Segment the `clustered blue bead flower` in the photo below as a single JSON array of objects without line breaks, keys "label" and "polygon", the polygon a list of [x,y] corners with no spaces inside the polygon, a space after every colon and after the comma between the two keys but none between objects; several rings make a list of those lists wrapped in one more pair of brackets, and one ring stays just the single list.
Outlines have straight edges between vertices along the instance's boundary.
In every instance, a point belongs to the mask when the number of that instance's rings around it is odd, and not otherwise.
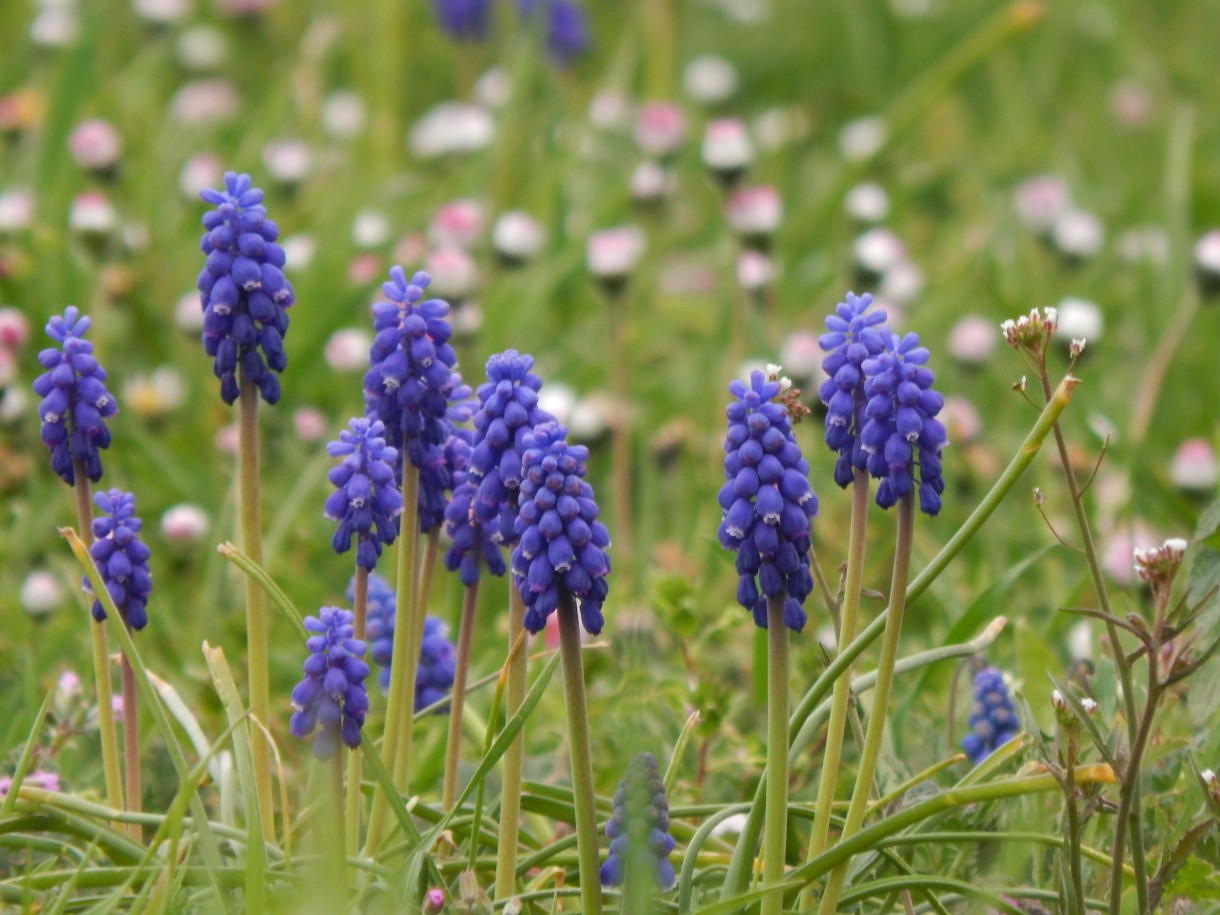
[{"label": "clustered blue bead flower", "polygon": [[799,633],[808,618],[801,606],[813,587],[809,555],[811,546],[810,519],[816,515],[818,503],[807,479],[808,467],[792,434],[791,423],[786,407],[774,399],[781,393],[781,383],[754,370],[748,387],[737,379],[728,386],[736,400],[727,407],[728,430],[725,441],[724,469],[726,482],[717,496],[723,514],[718,533],[722,547],[736,551],[737,603],[752,612],[756,626],[767,628],[767,598],[783,598],[783,623]]},{"label": "clustered blue bead flower", "polygon": [[[134,630],[142,630],[147,624],[146,606],[152,586],[148,562],[150,551],[137,535],[143,524],[135,514],[134,494],[115,489],[94,494],[94,502],[105,516],[93,518],[91,525],[94,541],[88,550],[101,574],[105,587],[125,623]],[[107,618],[100,601],[95,599],[92,605],[92,615],[99,623]],[[83,582],[86,591],[92,591],[86,577]]]},{"label": "clustered blue bead flower", "polygon": [[999,747],[1016,736],[1019,731],[1018,719],[1001,672],[996,667],[986,667],[974,673],[973,694],[974,701],[968,721],[970,732],[965,735],[961,745],[963,751],[976,766]]},{"label": "clustered blue bead flower", "polygon": [[612,814],[605,827],[606,836],[612,840],[607,859],[600,869],[600,882],[607,887],[622,884],[627,868],[625,860],[639,842],[646,842],[644,853],[654,868],[657,886],[663,891],[673,887],[676,873],[667,858],[675,846],[675,841],[669,833],[669,811],[663,781],[659,773],[655,757],[650,753],[640,753],[629,762],[614,794]]},{"label": "clustered blue bead flower", "polygon": [[463,584],[471,584],[478,579],[480,558],[485,561],[491,574],[502,575],[505,568],[499,546],[511,546],[517,538],[515,527],[525,437],[539,424],[555,419],[537,404],[542,380],[532,372],[533,358],[510,350],[490,357],[486,368],[488,380],[477,389],[479,406],[473,417],[473,444],[463,479],[456,482],[452,499],[446,513],[447,529],[454,541],[445,556],[446,568],[458,572]]},{"label": "clustered blue bead flower", "polygon": [[[441,699],[452,687],[455,675],[456,651],[448,639],[447,627],[438,617],[426,616],[416,677],[415,711],[419,711]],[[369,574],[366,598],[366,637],[369,647],[369,656],[379,667],[378,682],[383,691],[388,690],[391,671],[396,615],[396,595],[381,577],[375,574]],[[354,599],[354,578],[349,584],[347,595],[349,600]]]},{"label": "clustered blue bead flower", "polygon": [[[417,712],[441,700],[451,690],[455,678],[456,654],[454,647],[448,638],[448,628],[439,618],[430,615],[425,617],[419,660],[416,672],[416,686],[414,708]],[[438,713],[446,709],[439,708]]]},{"label": "clustered blue bead flower", "polygon": [[512,574],[525,604],[524,628],[535,634],[545,627],[547,618],[558,606],[561,587],[580,600],[579,612],[583,627],[592,635],[600,634],[604,624],[601,609],[608,592],[609,559],[605,551],[610,542],[606,527],[597,519],[598,509],[591,486],[583,480],[589,450],[583,446],[570,446],[566,441],[567,430],[552,420],[539,425],[523,437],[522,477],[519,489],[519,513],[514,527],[520,538],[511,555]]},{"label": "clustered blue bead flower", "polygon": [[38,361],[45,371],[33,381],[33,390],[42,400],[39,407],[40,439],[49,450],[52,470],[69,485],[75,485],[74,459],[82,461],[87,479],[97,482],[103,473],[99,450],[108,447],[111,437],[104,420],[117,413],[117,406],[104,385],[106,374],[93,355],[93,344],[83,337],[92,322],[73,306],[68,306],[62,316],[52,316],[45,327],[46,334],[60,346],[40,350]]},{"label": "clustered blue bead flower", "polygon": [[[383,691],[388,690],[390,675],[396,614],[396,595],[383,578],[375,574],[370,574],[367,581],[366,600],[366,641],[368,645],[368,655],[379,667],[378,681]],[[355,581],[354,576],[347,589],[347,600],[354,600]]]},{"label": "clustered blue bead flower", "polygon": [[447,437],[443,446],[428,445],[425,464],[420,467],[418,510],[420,530],[424,533],[439,529],[443,525],[451,491],[460,483],[469,460],[473,430],[458,427],[469,420],[473,407],[470,388],[462,382],[460,374],[454,370],[451,375],[451,390],[445,416]]},{"label": "clustered blue bead flower", "polygon": [[290,723],[290,731],[296,738],[305,739],[318,730],[311,745],[314,757],[328,760],[338,750],[340,741],[353,750],[361,744],[361,731],[369,705],[364,681],[369,673],[368,665],[363,661],[367,645],[353,637],[353,614],[347,610],[323,606],[317,617],[309,616],[303,622],[309,634],[306,645],[310,653],[303,666],[304,677],[292,691],[291,699],[294,710]]},{"label": "clustered blue bead flower", "polygon": [[527,20],[537,12],[546,16],[546,43],[549,56],[556,64],[567,65],[588,50],[590,42],[584,9],[572,0],[518,0],[518,6],[522,19]]},{"label": "clustered blue bead flower", "polygon": [[432,5],[439,23],[443,30],[457,41],[478,41],[487,37],[491,15],[491,0],[433,0]]},{"label": "clustered blue bead flower", "polygon": [[401,513],[403,505],[401,493],[397,488],[394,467],[398,452],[385,444],[383,423],[379,420],[356,418],[349,421],[349,430],[340,431],[340,440],[327,444],[327,453],[332,457],[343,457],[343,461],[331,469],[328,478],[337,489],[326,499],[324,511],[326,517],[339,522],[331,542],[337,554],[350,550],[352,537],[357,538],[356,561],[362,568],[373,570],[381,553],[383,544],[393,543],[397,533],[396,517]]},{"label": "clustered blue bead flower", "polygon": [[850,485],[853,479],[853,468],[867,470],[867,454],[861,446],[859,434],[865,422],[864,409],[866,403],[863,361],[878,356],[885,348],[890,335],[883,325],[887,315],[883,310],[867,311],[874,299],[869,293],[859,296],[849,291],[845,300],[837,305],[834,313],[826,318],[827,332],[818,339],[821,348],[829,352],[821,365],[828,378],[821,384],[819,395],[827,409],[825,421],[827,447],[839,453],[834,470],[834,480],[841,488]]},{"label": "clustered blue bead flower", "polygon": [[933,516],[939,513],[944,486],[940,453],[947,442],[945,426],[934,417],[944,405],[943,397],[931,388],[934,378],[926,363],[930,355],[913,332],[903,338],[890,334],[883,352],[862,362],[866,378],[865,392],[868,398],[865,410],[867,420],[860,432],[861,447],[868,454],[867,469],[872,476],[880,480],[875,497],[876,505],[888,509],[917,485],[921,512]]},{"label": "clustered blue bead flower", "polygon": [[252,187],[249,175],[226,172],[223,190],[204,189],[199,197],[217,208],[203,215],[204,231],[199,245],[207,260],[197,282],[204,313],[203,342],[206,354],[214,358],[213,372],[220,379],[222,400],[231,405],[239,396],[237,369],[256,384],[263,399],[271,405],[280,399],[279,375],[288,363],[282,346],[289,322],[286,309],[294,303],[293,289],[282,273],[285,262],[284,249],[275,243],[279,228],[266,217],[262,191]]}]

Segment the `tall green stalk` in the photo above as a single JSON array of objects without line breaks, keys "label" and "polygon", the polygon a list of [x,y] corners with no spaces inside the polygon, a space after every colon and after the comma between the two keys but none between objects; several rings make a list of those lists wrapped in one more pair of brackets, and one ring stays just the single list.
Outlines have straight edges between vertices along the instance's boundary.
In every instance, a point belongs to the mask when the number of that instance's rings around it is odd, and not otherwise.
[{"label": "tall green stalk", "polygon": [[562,587],[557,608],[568,733],[578,855],[578,866],[582,915],[601,915],[602,905],[599,877],[599,856],[596,826],[595,800],[586,697],[581,652],[580,624],[574,597]]},{"label": "tall green stalk", "polygon": [[[351,751],[348,757],[348,764],[344,822],[345,826],[345,850],[348,857],[356,857],[359,847],[360,817],[361,810],[360,791],[362,776],[362,756],[359,748]],[[363,642],[366,638],[367,610],[368,570],[357,564],[354,580],[353,597],[353,637]]]},{"label": "tall green stalk", "polygon": [[[242,550],[256,565],[263,565],[261,534],[259,483],[258,387],[254,381],[242,372],[239,391],[239,431],[238,476],[239,520]],[[264,727],[270,726],[268,625],[264,592],[256,581],[247,576],[245,582],[249,694],[251,714]],[[261,823],[261,837],[266,840],[275,838],[274,807],[270,755],[266,741],[252,731],[251,749],[255,787]]]},{"label": "tall green stalk", "polygon": [[[908,491],[897,503],[898,522],[889,611],[883,637],[873,704],[852,796],[840,840],[846,841],[860,831],[868,802],[881,745],[905,607],[913,533],[914,512],[913,493]],[[834,915],[846,876],[849,862],[847,858],[830,873],[819,910],[820,915]]]},{"label": "tall green stalk", "polygon": [[442,794],[442,809],[446,811],[452,809],[455,797],[462,727],[462,719],[478,589],[478,579],[472,584],[465,587],[464,592],[455,663],[455,672],[451,698]]},{"label": "tall green stalk", "polygon": [[[116,811],[124,809],[123,783],[113,713],[108,641],[104,624],[94,620],[90,613],[90,626],[103,767],[107,804]],[[73,465],[75,483],[74,487],[77,521],[80,537],[87,549],[94,543],[89,485],[84,460],[74,458]]]},{"label": "tall green stalk", "polygon": [[[813,826],[807,860],[811,861],[826,849],[832,806],[836,791],[847,717],[851,696],[851,675],[849,667],[836,679],[823,758]],[[866,470],[856,468],[853,473],[852,506],[845,587],[841,609],[841,622],[836,644],[841,648],[850,644],[856,636],[866,542],[870,479]],[[807,888],[801,895],[801,909],[809,910],[812,903],[812,890]]]},{"label": "tall green stalk", "polygon": [[[418,642],[413,653],[411,647],[414,640],[415,618],[418,614],[417,588],[419,540],[418,503],[419,469],[404,455],[402,478],[403,510],[400,516],[397,575],[395,632],[393,640],[391,672],[383,750],[394,785],[400,795],[407,792],[408,773],[418,652]],[[389,799],[379,791],[373,804],[365,847],[366,855],[371,856],[378,848],[388,827]]]},{"label": "tall green stalk", "polygon": [[[494,900],[509,899],[515,893],[524,743],[524,729],[505,750],[501,765],[502,779]],[[509,659],[504,700],[506,720],[510,720],[520,707],[526,691],[528,657],[524,644],[516,645],[518,639],[523,636],[524,603],[517,587],[509,581]]]},{"label": "tall green stalk", "polygon": [[[765,823],[763,845],[763,876],[765,885],[775,885],[783,881],[785,859],[788,789],[789,634],[783,620],[783,595],[767,599],[768,630],[767,767]],[[783,899],[782,893],[773,893],[764,898],[761,909],[762,915],[781,915]]]}]

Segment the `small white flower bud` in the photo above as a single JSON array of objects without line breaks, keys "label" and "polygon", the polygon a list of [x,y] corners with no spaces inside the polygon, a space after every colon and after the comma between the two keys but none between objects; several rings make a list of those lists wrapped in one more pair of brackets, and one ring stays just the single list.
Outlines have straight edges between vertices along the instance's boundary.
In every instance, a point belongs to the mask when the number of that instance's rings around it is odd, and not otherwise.
[{"label": "small white flower bud", "polygon": [[39,617],[47,615],[61,606],[64,600],[64,590],[57,576],[46,570],[35,570],[27,575],[22,584],[20,592],[20,601],[23,608],[32,616]]},{"label": "small white flower bud", "polygon": [[161,531],[166,540],[172,543],[190,544],[200,542],[207,534],[211,522],[207,514],[200,506],[187,503],[181,503],[170,507],[163,514],[160,521]]}]

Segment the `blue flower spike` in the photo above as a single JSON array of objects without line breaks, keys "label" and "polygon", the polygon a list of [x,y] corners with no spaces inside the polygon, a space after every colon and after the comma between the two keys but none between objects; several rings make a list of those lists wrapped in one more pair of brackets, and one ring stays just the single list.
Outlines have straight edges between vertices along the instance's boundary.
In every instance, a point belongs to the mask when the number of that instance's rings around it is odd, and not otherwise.
[{"label": "blue flower spike", "polygon": [[[125,623],[133,630],[142,630],[147,624],[146,606],[152,586],[148,563],[150,551],[138,536],[142,523],[136,515],[134,494],[115,489],[95,494],[94,501],[103,515],[93,519],[91,525],[94,541],[88,551],[101,573],[106,589]],[[95,599],[91,609],[93,617],[99,623],[107,618],[101,602]],[[82,582],[86,591],[92,593],[87,577]]]},{"label": "blue flower spike", "polygon": [[279,375],[288,364],[282,343],[289,324],[286,309],[294,303],[293,289],[282,272],[285,262],[284,249],[275,243],[279,232],[275,223],[267,219],[261,190],[253,187],[249,175],[226,172],[223,190],[204,189],[199,197],[216,208],[202,216],[204,230],[199,246],[207,261],[196,282],[204,312],[203,342],[206,354],[214,358],[213,372],[220,381],[221,400],[230,405],[239,397],[238,369],[256,384],[263,400],[272,405],[280,399]]},{"label": "blue flower spike", "polygon": [[324,515],[339,523],[331,541],[333,549],[340,554],[350,549],[353,537],[357,540],[356,559],[359,566],[370,571],[375,567],[384,546],[392,543],[397,535],[396,519],[403,507],[402,497],[396,485],[395,470],[397,451],[385,444],[383,423],[379,420],[355,418],[349,421],[349,429],[341,431],[339,440],[328,444],[327,453],[332,457],[341,457],[342,461],[330,470],[328,477],[336,489],[325,501]]},{"label": "blue flower spike", "polygon": [[92,323],[74,306],[68,306],[62,316],[52,316],[45,327],[45,333],[59,346],[43,349],[38,355],[39,363],[45,371],[33,381],[33,390],[42,399],[39,408],[41,442],[49,449],[52,470],[69,485],[75,485],[74,460],[81,461],[89,481],[98,482],[103,473],[99,450],[107,448],[112,438],[104,421],[118,413],[115,401],[104,386],[106,374],[93,355],[93,343],[83,338]]},{"label": "blue flower spike", "polygon": [[968,721],[970,729],[961,742],[963,751],[976,766],[998,748],[1019,733],[1019,722],[1002,674],[996,667],[985,667],[975,672],[973,684],[973,704]]},{"label": "blue flower spike", "polygon": [[369,705],[364,681],[370,670],[364,661],[365,643],[353,637],[353,616],[351,611],[324,606],[317,617],[306,617],[304,624],[309,635],[306,645],[310,653],[303,666],[304,677],[292,691],[291,699],[294,710],[290,723],[290,731],[297,738],[304,739],[314,735],[312,750],[315,757],[323,760],[331,758],[342,744],[353,749],[361,745],[362,728]]},{"label": "blue flower spike", "polygon": [[834,473],[835,483],[844,489],[853,482],[853,469],[867,470],[867,455],[858,437],[865,423],[864,411],[866,403],[864,361],[878,356],[884,351],[889,335],[884,325],[887,315],[882,309],[868,310],[874,301],[870,294],[858,295],[849,292],[826,320],[827,332],[819,338],[819,344],[828,354],[821,364],[827,377],[819,389],[820,398],[827,408],[825,420],[825,442],[830,449],[838,452]]},{"label": "blue flower spike", "polygon": [[668,859],[676,844],[669,832],[669,810],[663,782],[654,756],[650,753],[640,753],[629,762],[614,794],[612,814],[605,827],[605,832],[611,843],[607,859],[600,868],[600,880],[603,886],[618,886],[623,882],[627,869],[627,859],[638,849],[654,870],[657,887],[662,891],[670,889],[675,884],[675,872]]},{"label": "blue flower spike", "polygon": [[901,337],[889,335],[883,352],[862,362],[866,378],[865,391],[868,398],[865,408],[866,421],[860,432],[860,446],[867,454],[867,468],[871,476],[880,480],[875,497],[876,504],[885,510],[892,507],[899,499],[917,488],[920,510],[931,517],[939,513],[944,485],[940,452],[947,443],[945,426],[935,417],[944,405],[943,397],[931,387],[935,376],[926,364],[930,355],[913,332]]},{"label": "blue flower spike", "polygon": [[487,38],[489,30],[492,10],[491,0],[431,0],[438,24],[454,41],[481,41]]},{"label": "blue flower spike", "polygon": [[738,579],[737,602],[752,613],[757,627],[767,627],[767,598],[783,598],[783,623],[794,632],[802,631],[807,618],[802,605],[813,587],[809,554],[811,546],[810,521],[817,513],[818,502],[807,480],[808,466],[794,438],[791,424],[806,411],[796,400],[798,393],[786,379],[779,379],[779,366],[768,366],[768,372],[752,371],[749,386],[736,379],[728,387],[736,399],[727,406],[728,430],[724,445],[725,483],[718,496],[723,518],[718,531],[721,547],[735,551]]},{"label": "blue flower spike", "polygon": [[552,420],[539,425],[523,437],[522,474],[519,490],[519,513],[514,526],[520,538],[511,555],[512,574],[525,604],[524,626],[533,634],[543,629],[550,614],[557,609],[562,588],[578,599],[581,624],[592,636],[600,633],[604,624],[601,609],[608,592],[609,556],[605,553],[611,542],[605,526],[597,519],[599,511],[591,485],[584,481],[588,449],[566,443],[567,429]]}]

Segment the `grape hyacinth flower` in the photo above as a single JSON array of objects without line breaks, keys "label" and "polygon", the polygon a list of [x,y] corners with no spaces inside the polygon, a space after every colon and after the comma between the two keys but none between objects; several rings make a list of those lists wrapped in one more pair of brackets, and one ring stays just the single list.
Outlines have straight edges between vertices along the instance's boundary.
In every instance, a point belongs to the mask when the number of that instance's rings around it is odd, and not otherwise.
[{"label": "grape hyacinth flower", "polygon": [[385,444],[383,422],[357,417],[349,421],[349,430],[341,431],[339,440],[328,444],[327,453],[332,457],[343,457],[342,462],[331,469],[327,478],[337,489],[325,501],[325,516],[339,523],[331,542],[336,553],[347,552],[353,537],[357,538],[356,559],[360,567],[372,571],[380,557],[383,544],[393,543],[397,533],[395,519],[402,511],[402,496],[396,486],[394,470],[398,452]]},{"label": "grape hyacinth flower", "polygon": [[433,0],[432,4],[438,24],[455,41],[479,41],[487,37],[490,22],[491,6],[490,0]]},{"label": "grape hyacinth flower", "polygon": [[1001,672],[996,667],[985,667],[975,673],[973,691],[974,702],[968,721],[971,730],[962,740],[962,750],[976,766],[999,747],[1014,737],[1019,731],[1019,723]]},{"label": "grape hyacinth flower", "polygon": [[[115,489],[95,495],[94,502],[107,517],[98,517],[91,522],[94,539],[89,551],[101,574],[107,590],[127,625],[137,631],[143,629],[147,623],[146,605],[151,589],[151,579],[148,567],[150,551],[137,537],[143,523],[135,514],[135,495]],[[94,599],[91,614],[99,623],[107,618],[100,601]],[[86,592],[90,590],[87,578],[83,582]]]},{"label": "grape hyacinth flower", "polygon": [[523,437],[522,468],[519,497],[519,513],[514,527],[520,539],[511,555],[512,573],[526,607],[524,627],[535,635],[545,627],[548,616],[558,607],[561,588],[580,600],[580,618],[584,629],[594,636],[601,632],[604,622],[600,611],[608,591],[609,559],[605,551],[610,546],[609,534],[600,520],[592,488],[584,479],[588,448],[566,444],[567,429],[550,420],[539,425]]},{"label": "grape hyacinth flower", "polygon": [[770,367],[769,378],[760,371],[752,371],[749,388],[738,379],[728,385],[736,400],[727,407],[728,430],[724,446],[725,483],[718,496],[723,515],[718,534],[722,547],[736,551],[736,567],[739,578],[737,601],[752,612],[757,627],[767,627],[767,598],[783,597],[783,622],[791,630],[801,632],[807,619],[802,604],[814,586],[810,568],[810,519],[816,515],[818,502],[807,481],[808,467],[792,434],[789,406],[793,402],[787,380],[778,380],[778,367]]},{"label": "grape hyacinth flower", "polygon": [[827,377],[819,389],[819,396],[827,408],[825,443],[839,454],[834,471],[834,481],[843,489],[853,481],[853,469],[867,469],[867,456],[858,437],[865,423],[865,376],[862,366],[865,360],[879,355],[886,347],[888,332],[885,328],[886,312],[880,309],[868,311],[874,300],[870,294],[858,295],[849,292],[826,320],[827,332],[819,338],[819,346],[829,352],[821,364]]},{"label": "grape hyacinth flower", "polygon": [[883,352],[862,362],[868,400],[865,409],[867,420],[860,432],[860,445],[867,454],[867,469],[872,476],[880,480],[875,497],[876,504],[886,510],[917,486],[920,510],[931,517],[939,513],[944,483],[941,472],[941,451],[947,442],[945,427],[935,417],[944,404],[943,397],[931,388],[935,376],[927,366],[928,350],[920,346],[917,334],[908,333],[904,338],[890,334]]},{"label": "grape hyacinth flower", "polygon": [[292,690],[292,705],[295,710],[290,723],[291,734],[304,740],[317,730],[312,746],[314,756],[319,759],[330,759],[338,749],[340,741],[353,750],[361,744],[361,730],[369,705],[364,681],[370,671],[363,660],[366,644],[353,638],[353,617],[350,611],[324,606],[317,617],[307,616],[303,624],[311,634],[306,643],[310,653],[303,666],[304,679]]},{"label": "grape hyacinth flower", "polygon": [[46,348],[39,353],[38,361],[46,371],[33,381],[33,391],[43,399],[38,409],[41,421],[40,438],[50,451],[52,470],[69,485],[76,485],[73,461],[80,461],[89,480],[96,482],[103,476],[99,450],[108,447],[111,437],[104,421],[118,412],[115,402],[104,386],[106,374],[93,355],[93,345],[83,337],[90,325],[90,318],[80,315],[76,306],[67,306],[62,317],[56,314],[46,323],[45,332],[60,346]]},{"label": "grape hyacinth flower", "polygon": [[546,43],[548,54],[552,61],[561,66],[570,65],[575,59],[588,51],[590,42],[584,9],[573,0],[518,0],[518,7],[522,20],[526,21],[539,12],[546,17]]},{"label": "grape hyacinth flower", "polygon": [[655,756],[646,752],[638,755],[629,762],[613,798],[613,812],[605,827],[606,836],[612,840],[608,857],[600,870],[600,881],[603,886],[617,886],[623,882],[627,869],[627,860],[642,841],[646,843],[644,854],[655,871],[656,885],[663,891],[673,887],[676,873],[667,858],[675,846],[675,840],[669,833],[669,811],[663,782],[659,773]]},{"label": "grape hyacinth flower", "polygon": [[425,619],[419,662],[416,674],[416,687],[414,711],[419,711],[441,700],[452,688],[455,676],[455,648],[448,638],[448,627],[437,617],[429,615]]},{"label": "grape hyacinth flower", "polygon": [[252,187],[249,175],[225,172],[223,190],[204,189],[199,197],[217,208],[205,214],[202,220],[205,231],[200,240],[200,248],[207,258],[197,283],[204,312],[203,342],[206,353],[214,358],[213,370],[221,384],[221,398],[230,405],[239,397],[237,368],[258,387],[262,399],[273,405],[281,398],[278,374],[284,370],[287,362],[282,343],[289,324],[286,309],[294,303],[293,289],[282,273],[285,261],[284,250],[276,244],[279,228],[266,217],[262,191]]}]

